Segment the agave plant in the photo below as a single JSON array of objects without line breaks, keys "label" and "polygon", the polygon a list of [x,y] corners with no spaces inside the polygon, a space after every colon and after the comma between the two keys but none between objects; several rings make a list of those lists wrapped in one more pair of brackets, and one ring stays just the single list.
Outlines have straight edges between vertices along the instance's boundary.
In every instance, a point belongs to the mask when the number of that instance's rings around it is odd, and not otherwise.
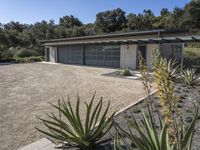
[{"label": "agave plant", "polygon": [[184,70],[182,70],[182,72],[181,76],[184,81],[187,85],[191,85],[195,84],[195,83],[198,78],[199,77],[195,75],[197,69],[195,68],[188,68]]},{"label": "agave plant", "polygon": [[98,142],[108,131],[111,127],[113,123],[112,124],[112,119],[114,115],[114,113],[109,117],[107,117],[108,109],[109,111],[110,101],[108,104],[105,110],[106,111],[102,111],[102,107],[103,103],[101,98],[97,105],[93,107],[93,103],[95,98],[95,93],[89,103],[85,103],[87,109],[85,118],[85,122],[81,121],[80,112],[79,114],[80,99],[78,95],[77,98],[76,108],[74,111],[70,102],[69,97],[67,103],[64,99],[57,107],[57,105],[51,104],[52,106],[58,110],[63,117],[57,117],[53,112],[51,115],[47,114],[47,115],[49,119],[47,119],[37,118],[42,121],[49,131],[47,131],[40,129],[36,127],[37,130],[46,135],[52,138],[61,142],[66,142],[70,145],[74,145],[78,147],[83,150],[93,150],[95,146]]},{"label": "agave plant", "polygon": [[169,75],[171,79],[175,79],[177,74],[180,70],[181,66],[180,68],[180,65],[177,64],[176,60],[171,59],[167,62]]},{"label": "agave plant", "polygon": [[[199,107],[195,105],[194,106],[194,110],[193,119],[191,123],[188,127],[189,128],[184,128],[184,132],[180,135],[181,139],[180,144],[180,148],[176,143],[174,144],[170,144],[168,136],[167,128],[167,124],[163,124],[163,122],[160,115],[158,114],[160,122],[160,133],[158,130],[156,125],[153,120],[152,113],[149,108],[147,113],[146,115],[143,110],[143,118],[142,120],[143,126],[140,125],[133,116],[131,120],[129,120],[128,131],[125,130],[118,125],[116,124],[117,133],[114,138],[114,150],[125,150],[123,149],[131,150],[135,150],[135,147],[140,150],[191,150],[192,141],[194,130],[195,124],[198,118],[198,111]],[[134,131],[138,132],[137,136]]]},{"label": "agave plant", "polygon": [[127,76],[131,76],[132,75],[130,69],[128,68],[122,68],[120,72],[121,75]]}]

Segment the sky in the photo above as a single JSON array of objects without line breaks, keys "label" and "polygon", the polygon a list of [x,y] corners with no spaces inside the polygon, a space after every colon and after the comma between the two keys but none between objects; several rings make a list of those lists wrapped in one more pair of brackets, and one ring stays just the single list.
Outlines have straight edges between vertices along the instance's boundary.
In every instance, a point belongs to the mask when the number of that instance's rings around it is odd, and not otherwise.
[{"label": "sky", "polygon": [[48,21],[52,19],[57,23],[60,17],[67,15],[73,15],[78,18],[84,23],[92,23],[95,21],[96,15],[99,12],[110,10],[117,8],[121,8],[123,10],[127,13],[142,13],[144,9],[151,9],[155,15],[159,15],[162,8],[167,8],[172,11],[175,6],[182,7],[191,0],[0,0],[0,23],[7,23],[11,21],[11,20],[29,24],[34,23],[38,21],[46,20]]}]

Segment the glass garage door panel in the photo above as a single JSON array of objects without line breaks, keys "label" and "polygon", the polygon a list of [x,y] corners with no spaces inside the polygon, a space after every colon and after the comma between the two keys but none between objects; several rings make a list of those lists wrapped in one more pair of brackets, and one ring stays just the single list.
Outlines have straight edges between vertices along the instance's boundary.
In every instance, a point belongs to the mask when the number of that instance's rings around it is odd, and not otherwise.
[{"label": "glass garage door panel", "polygon": [[83,62],[83,51],[81,46],[67,46],[63,47],[59,47],[58,50],[58,62],[62,63],[77,64],[82,64]]},{"label": "glass garage door panel", "polygon": [[89,45],[84,47],[85,55],[85,64],[88,65],[105,66],[115,67],[119,67],[120,65],[120,48],[119,46],[105,45]]}]

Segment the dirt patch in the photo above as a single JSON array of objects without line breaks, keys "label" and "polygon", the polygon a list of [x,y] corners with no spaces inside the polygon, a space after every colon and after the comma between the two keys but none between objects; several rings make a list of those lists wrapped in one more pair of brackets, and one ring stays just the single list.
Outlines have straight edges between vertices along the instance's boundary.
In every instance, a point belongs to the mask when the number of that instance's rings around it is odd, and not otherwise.
[{"label": "dirt patch", "polygon": [[[117,111],[139,99],[144,96],[144,91],[140,80],[133,80],[104,76],[103,74],[116,71],[116,69],[92,67],[69,65],[59,65],[36,63],[31,64],[22,64],[0,65],[0,135],[0,150],[16,149],[22,147],[43,137],[44,137],[33,128],[36,126],[41,126],[41,123],[34,117],[37,115],[43,117],[45,112],[53,112],[54,110],[47,102],[56,103],[61,96],[65,96],[68,94],[71,98],[72,103],[75,102],[76,94],[79,93],[82,100],[88,101],[94,92],[95,90],[97,93],[96,98],[103,96],[104,101],[111,100],[111,105],[110,112]],[[84,107],[81,107],[81,112],[84,116]]]}]

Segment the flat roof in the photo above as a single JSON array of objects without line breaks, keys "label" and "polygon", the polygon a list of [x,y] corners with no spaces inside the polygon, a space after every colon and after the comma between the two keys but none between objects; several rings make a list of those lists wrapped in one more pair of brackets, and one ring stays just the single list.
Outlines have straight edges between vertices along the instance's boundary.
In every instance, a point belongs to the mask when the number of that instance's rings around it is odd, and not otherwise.
[{"label": "flat roof", "polygon": [[200,35],[192,35],[188,36],[187,34],[187,30],[177,30],[167,29],[163,29],[161,30],[156,30],[142,31],[132,32],[116,33],[99,35],[87,36],[78,37],[66,38],[55,39],[45,40],[41,41],[42,45],[46,46],[50,46],[69,45],[74,45],[93,44],[127,44],[131,43],[135,44],[140,43],[158,43],[163,42],[161,43],[188,42],[198,42],[200,39]]},{"label": "flat roof", "polygon": [[54,46],[71,45],[86,45],[91,44],[89,45],[106,44],[151,44],[168,43],[178,43],[195,42],[200,42],[200,35],[196,35],[192,36],[185,36],[171,37],[167,37],[161,38],[163,37],[157,38],[147,38],[137,39],[119,40],[109,40],[103,41],[105,40],[99,41],[92,41],[74,42],[52,42],[44,44],[42,45],[47,46]]}]

